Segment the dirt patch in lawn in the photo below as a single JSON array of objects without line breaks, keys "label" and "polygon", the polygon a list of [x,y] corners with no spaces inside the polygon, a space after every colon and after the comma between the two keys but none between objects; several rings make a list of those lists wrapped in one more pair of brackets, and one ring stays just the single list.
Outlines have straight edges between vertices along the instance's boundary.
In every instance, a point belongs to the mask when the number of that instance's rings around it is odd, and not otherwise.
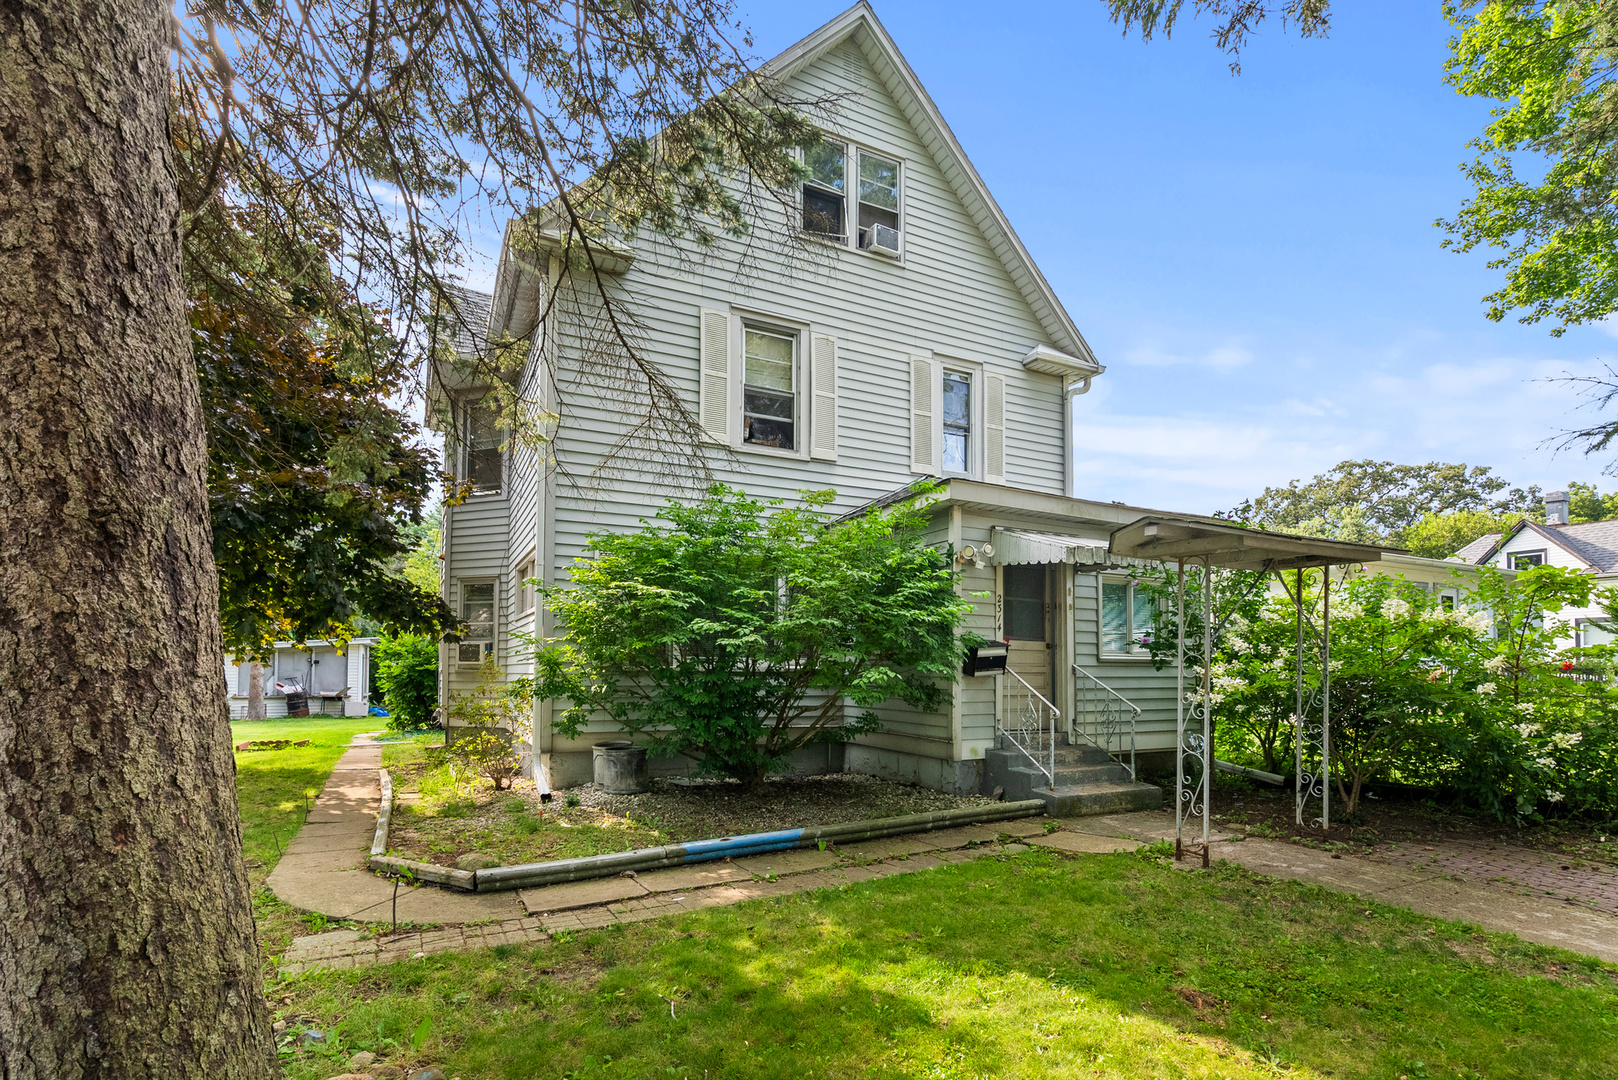
[{"label": "dirt patch in lawn", "polygon": [[492,854],[503,865],[594,855],[680,842],[896,816],[987,804],[985,797],[954,795],[853,773],[772,780],[755,791],[724,781],[675,782],[655,779],[647,793],[615,796],[592,784],[556,794],[546,803],[532,782],[518,781],[509,791],[493,792],[489,784],[456,774],[450,765],[425,762],[402,767],[395,787],[400,793],[390,835],[390,850],[405,857],[446,866],[473,852]]}]

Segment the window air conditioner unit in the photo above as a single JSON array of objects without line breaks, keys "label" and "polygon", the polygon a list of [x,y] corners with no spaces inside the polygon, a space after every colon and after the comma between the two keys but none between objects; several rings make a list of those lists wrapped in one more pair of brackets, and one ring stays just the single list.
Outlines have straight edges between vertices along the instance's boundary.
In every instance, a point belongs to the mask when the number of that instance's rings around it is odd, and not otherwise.
[{"label": "window air conditioner unit", "polygon": [[465,665],[480,665],[486,657],[492,653],[492,643],[484,642],[463,642],[458,645],[457,658],[459,663]]},{"label": "window air conditioner unit", "polygon": [[892,257],[899,257],[899,231],[893,227],[881,224],[874,224],[865,230],[861,240],[861,248]]}]

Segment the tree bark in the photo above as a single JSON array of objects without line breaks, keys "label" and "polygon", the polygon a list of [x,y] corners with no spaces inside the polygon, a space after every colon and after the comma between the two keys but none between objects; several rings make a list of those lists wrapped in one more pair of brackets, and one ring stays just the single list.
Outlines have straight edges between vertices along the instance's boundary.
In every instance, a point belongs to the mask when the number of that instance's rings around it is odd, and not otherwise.
[{"label": "tree bark", "polygon": [[264,669],[262,663],[255,660],[250,663],[249,674],[249,686],[246,718],[250,720],[266,720],[266,708],[264,696]]},{"label": "tree bark", "polygon": [[240,843],[204,478],[205,444],[181,284],[176,183],[167,129],[170,6],[155,0],[8,0],[0,6],[0,1075],[10,1080],[101,1078],[262,1078],[278,1074]]}]

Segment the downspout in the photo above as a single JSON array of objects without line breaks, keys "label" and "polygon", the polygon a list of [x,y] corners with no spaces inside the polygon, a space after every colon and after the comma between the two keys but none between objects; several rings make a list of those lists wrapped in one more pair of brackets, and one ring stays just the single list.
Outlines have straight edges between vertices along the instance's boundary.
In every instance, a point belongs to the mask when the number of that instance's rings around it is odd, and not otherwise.
[{"label": "downspout", "polygon": [[1065,494],[1071,497],[1077,497],[1076,488],[1073,429],[1075,421],[1072,411],[1072,403],[1075,398],[1089,391],[1094,375],[1076,379],[1064,377],[1063,384],[1063,396],[1064,424],[1063,429]]}]

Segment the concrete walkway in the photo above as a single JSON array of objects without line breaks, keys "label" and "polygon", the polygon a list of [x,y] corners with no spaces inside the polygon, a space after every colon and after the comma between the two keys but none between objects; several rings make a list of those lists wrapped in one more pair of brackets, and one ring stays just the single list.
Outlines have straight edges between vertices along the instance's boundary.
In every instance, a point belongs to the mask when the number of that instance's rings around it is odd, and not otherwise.
[{"label": "concrete walkway", "polygon": [[[360,734],[341,757],[301,828],[266,881],[276,896],[298,909],[361,922],[391,922],[394,918],[395,886],[364,868],[372,842],[380,800],[381,746],[368,736]],[[455,923],[520,917],[523,912],[515,894],[456,894],[431,886],[400,886],[397,890],[397,920],[405,923]]]},{"label": "concrete walkway", "polygon": [[[389,935],[346,929],[294,939],[279,967],[285,977],[313,967],[349,967],[453,949],[542,942],[552,936],[714,906],[892,876],[992,855],[1015,854],[1036,845],[1073,853],[1108,853],[1174,837],[1172,813],[1147,812],[1060,820],[1062,831],[1045,834],[1047,819],[1023,819],[864,842],[829,851],[799,849],[740,859],[504,893],[468,894],[427,886],[398,888],[398,922],[435,925],[433,929]],[[1441,918],[1458,920],[1618,963],[1618,917],[1541,895],[1526,895],[1511,883],[1472,877],[1405,859],[1343,856],[1279,841],[1237,839],[1215,832],[1210,855],[1258,873],[1303,881]],[[298,908],[358,922],[391,923],[395,885],[363,869],[373,835],[379,798],[380,745],[361,735],[338,764],[301,831],[267,880],[276,895]],[[1200,868],[1200,858],[1187,854],[1184,869]]]}]

